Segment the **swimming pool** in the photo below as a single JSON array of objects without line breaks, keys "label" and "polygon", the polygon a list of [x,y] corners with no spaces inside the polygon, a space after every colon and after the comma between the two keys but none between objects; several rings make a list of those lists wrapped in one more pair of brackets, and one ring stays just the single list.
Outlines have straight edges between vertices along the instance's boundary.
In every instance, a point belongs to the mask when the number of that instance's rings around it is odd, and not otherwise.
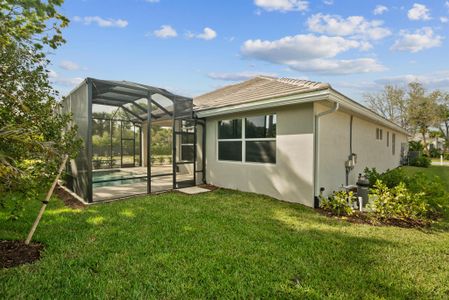
[{"label": "swimming pool", "polygon": [[146,174],[138,174],[121,170],[109,170],[107,171],[99,171],[93,172],[93,187],[114,186],[135,183],[146,182],[147,178]]}]

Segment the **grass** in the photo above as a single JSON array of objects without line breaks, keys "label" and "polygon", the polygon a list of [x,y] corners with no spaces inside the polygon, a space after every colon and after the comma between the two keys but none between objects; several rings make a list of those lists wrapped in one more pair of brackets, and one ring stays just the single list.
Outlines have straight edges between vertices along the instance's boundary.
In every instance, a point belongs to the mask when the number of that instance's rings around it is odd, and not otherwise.
[{"label": "grass", "polygon": [[[194,196],[172,193],[92,206],[82,210],[74,210],[66,207],[57,199],[52,200],[35,235],[35,240],[46,244],[42,259],[34,264],[0,271],[0,295],[5,298],[260,298],[363,299],[393,298],[404,299],[426,298],[440,299],[449,297],[449,225],[426,231],[420,230],[352,224],[320,215],[310,208],[278,201],[265,196],[222,189]],[[0,239],[24,239],[38,210],[39,201],[28,204],[23,218],[17,221],[6,221],[5,214],[0,214]],[[431,172],[444,172],[432,166]]]},{"label": "grass", "polygon": [[408,166],[402,167],[407,173],[411,175],[421,172],[431,176],[436,176],[440,177],[447,191],[449,192],[449,167],[447,166],[437,166],[433,165],[428,168],[424,168]]}]

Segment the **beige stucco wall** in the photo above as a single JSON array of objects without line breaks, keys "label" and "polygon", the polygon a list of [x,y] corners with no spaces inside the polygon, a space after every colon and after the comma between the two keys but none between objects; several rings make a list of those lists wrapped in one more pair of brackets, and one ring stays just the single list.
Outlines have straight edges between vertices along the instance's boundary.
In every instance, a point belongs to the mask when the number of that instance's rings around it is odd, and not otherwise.
[{"label": "beige stucco wall", "polygon": [[[381,172],[398,167],[400,163],[401,153],[401,144],[406,143],[407,139],[406,135],[386,127],[358,117],[354,115],[353,120],[353,147],[352,152],[357,154],[357,163],[349,175],[349,184],[355,184],[359,173],[363,173],[364,167],[374,167]],[[323,116],[320,120],[318,140],[319,144],[319,161],[318,182],[317,189],[324,186],[326,195],[339,188],[345,184],[345,163],[350,153],[350,113],[346,112],[339,111]],[[330,108],[315,102],[315,113],[319,113]],[[383,140],[376,140],[376,128],[381,128],[383,131]],[[396,136],[396,150],[394,156],[392,153],[392,135],[394,132]],[[387,146],[387,132],[389,132],[389,146]]]},{"label": "beige stucco wall", "polygon": [[[286,201],[301,203],[313,207],[313,104],[310,103],[266,110],[262,110],[245,113],[207,118],[206,141],[206,177],[208,183],[222,187],[268,195]],[[276,164],[267,164],[217,161],[217,126],[219,120],[254,115],[270,114],[277,113],[277,132],[276,143],[277,147],[276,158]]]}]

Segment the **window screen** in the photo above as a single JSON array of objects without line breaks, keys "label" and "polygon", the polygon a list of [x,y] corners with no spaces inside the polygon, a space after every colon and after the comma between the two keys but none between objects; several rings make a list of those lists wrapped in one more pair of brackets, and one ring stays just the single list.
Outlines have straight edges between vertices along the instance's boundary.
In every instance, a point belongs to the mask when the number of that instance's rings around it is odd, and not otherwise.
[{"label": "window screen", "polygon": [[269,115],[264,115],[260,116],[248,117],[245,120],[245,161],[249,162],[270,163],[276,163],[276,129],[277,119],[275,114],[271,114]]},{"label": "window screen", "polygon": [[242,142],[240,141],[219,141],[218,144],[218,160],[235,161],[242,161]]},{"label": "window screen", "polygon": [[277,121],[275,113],[269,115],[265,115],[248,117],[244,119],[244,128],[242,128],[243,119],[223,120],[218,122],[218,160],[237,161],[263,163],[276,163],[276,127]]},{"label": "window screen", "polygon": [[276,163],[276,141],[246,141],[246,161],[251,162],[272,163]]},{"label": "window screen", "polygon": [[276,115],[266,115],[264,116],[259,116],[246,118],[245,137],[246,139],[251,138],[276,138]]},{"label": "window screen", "polygon": [[241,139],[242,137],[242,120],[240,119],[236,119],[232,120],[225,120],[219,121],[218,126],[218,138],[221,139]]}]

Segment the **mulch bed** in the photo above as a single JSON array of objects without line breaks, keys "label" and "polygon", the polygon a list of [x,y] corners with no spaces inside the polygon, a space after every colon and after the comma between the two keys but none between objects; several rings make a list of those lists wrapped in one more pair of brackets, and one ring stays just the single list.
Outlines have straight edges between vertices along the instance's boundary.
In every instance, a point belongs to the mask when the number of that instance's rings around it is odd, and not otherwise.
[{"label": "mulch bed", "polygon": [[40,253],[44,247],[42,244],[36,243],[32,243],[29,245],[25,245],[22,241],[4,240],[0,240],[0,268],[9,268],[25,264],[34,262],[40,258]]},{"label": "mulch bed", "polygon": [[[23,241],[11,240],[0,240],[0,268],[9,268],[21,265],[34,262],[40,258],[40,254],[44,246],[39,243],[32,243],[29,245],[25,245]],[[63,201],[65,205],[73,209],[82,209],[86,206],[71,195],[71,194],[67,192],[58,185],[57,185],[54,191],[54,195],[56,195]]]},{"label": "mulch bed", "polygon": [[[406,219],[405,220],[399,219],[389,219],[381,220],[375,219],[371,217],[366,213],[360,212],[356,212],[349,216],[340,216],[333,213],[324,209],[318,208],[317,211],[322,214],[328,217],[345,221],[352,223],[359,224],[366,224],[374,226],[393,226],[405,228],[427,228],[431,226],[431,221],[418,221]],[[432,220],[437,219],[432,217]]]},{"label": "mulch bed", "polygon": [[58,185],[57,185],[54,191],[54,194],[58,196],[64,203],[67,206],[74,209],[82,209],[86,207],[84,204],[74,197],[69,193]]}]

